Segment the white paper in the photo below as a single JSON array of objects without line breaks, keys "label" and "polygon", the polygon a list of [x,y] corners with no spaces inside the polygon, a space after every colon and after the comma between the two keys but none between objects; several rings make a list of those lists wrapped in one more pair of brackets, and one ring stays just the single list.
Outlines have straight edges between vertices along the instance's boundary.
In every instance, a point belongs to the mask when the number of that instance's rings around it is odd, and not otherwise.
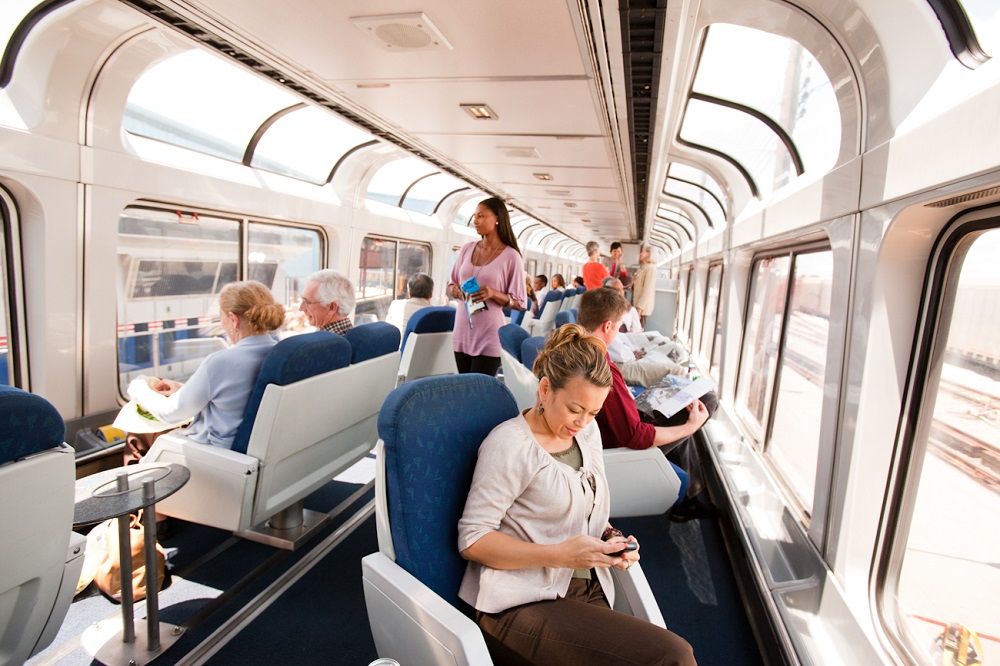
[{"label": "white paper", "polygon": [[708,392],[715,389],[715,383],[708,377],[702,377],[684,387],[679,387],[671,393],[669,389],[659,388],[654,390],[648,401],[650,407],[667,418],[672,416]]}]

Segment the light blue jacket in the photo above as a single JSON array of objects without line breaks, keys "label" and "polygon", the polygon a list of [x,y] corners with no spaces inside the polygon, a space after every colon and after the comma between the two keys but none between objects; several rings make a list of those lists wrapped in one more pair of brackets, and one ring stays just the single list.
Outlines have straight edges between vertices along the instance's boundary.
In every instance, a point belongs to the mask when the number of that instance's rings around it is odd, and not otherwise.
[{"label": "light blue jacket", "polygon": [[241,422],[251,393],[264,358],[277,341],[269,335],[263,334],[242,339],[233,347],[210,354],[185,385],[170,396],[165,396],[151,389],[143,378],[132,380],[128,390],[129,397],[160,420],[171,423],[177,423],[195,417],[185,434],[191,441],[230,449]]}]

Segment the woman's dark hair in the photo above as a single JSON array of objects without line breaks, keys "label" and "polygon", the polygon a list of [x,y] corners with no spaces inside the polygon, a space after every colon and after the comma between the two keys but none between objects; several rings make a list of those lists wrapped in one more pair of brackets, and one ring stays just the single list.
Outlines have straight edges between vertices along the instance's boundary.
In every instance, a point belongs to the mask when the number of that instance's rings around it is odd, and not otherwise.
[{"label": "woman's dark hair", "polygon": [[501,199],[494,197],[481,200],[480,205],[486,206],[497,218],[497,232],[500,239],[503,243],[511,247],[521,254],[512,228],[508,211],[505,203]]},{"label": "woman's dark hair", "polygon": [[567,286],[565,279],[560,273],[556,273],[552,275],[551,283],[555,289],[556,287],[555,283],[558,281],[558,287],[565,289]]}]

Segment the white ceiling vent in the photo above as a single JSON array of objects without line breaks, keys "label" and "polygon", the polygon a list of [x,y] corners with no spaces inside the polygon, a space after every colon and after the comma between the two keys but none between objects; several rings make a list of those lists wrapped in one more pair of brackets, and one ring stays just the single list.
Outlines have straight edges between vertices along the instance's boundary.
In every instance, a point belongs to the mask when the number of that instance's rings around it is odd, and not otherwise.
[{"label": "white ceiling vent", "polygon": [[541,156],[535,147],[501,146],[496,147],[506,155],[504,156],[511,158],[527,158],[540,159]]},{"label": "white ceiling vent", "polygon": [[406,52],[420,50],[452,49],[451,45],[434,25],[426,15],[421,12],[415,13],[360,17],[353,17],[349,20],[360,30],[388,51]]}]

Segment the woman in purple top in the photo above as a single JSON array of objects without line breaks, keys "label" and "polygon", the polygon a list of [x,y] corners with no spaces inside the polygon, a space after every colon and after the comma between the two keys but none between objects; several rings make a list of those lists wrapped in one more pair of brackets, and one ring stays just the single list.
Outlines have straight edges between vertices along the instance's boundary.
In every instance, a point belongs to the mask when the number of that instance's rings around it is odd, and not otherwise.
[{"label": "woman in purple top", "polygon": [[[452,298],[463,302],[456,313],[453,341],[457,367],[460,373],[475,372],[494,376],[500,366],[500,346],[498,330],[504,323],[503,307],[523,311],[526,301],[526,287],[521,255],[513,232],[505,203],[496,197],[481,201],[475,212],[473,222],[482,240],[468,243],[461,249],[452,271],[446,293]],[[480,290],[470,294],[463,293],[461,285],[474,276]]]}]

